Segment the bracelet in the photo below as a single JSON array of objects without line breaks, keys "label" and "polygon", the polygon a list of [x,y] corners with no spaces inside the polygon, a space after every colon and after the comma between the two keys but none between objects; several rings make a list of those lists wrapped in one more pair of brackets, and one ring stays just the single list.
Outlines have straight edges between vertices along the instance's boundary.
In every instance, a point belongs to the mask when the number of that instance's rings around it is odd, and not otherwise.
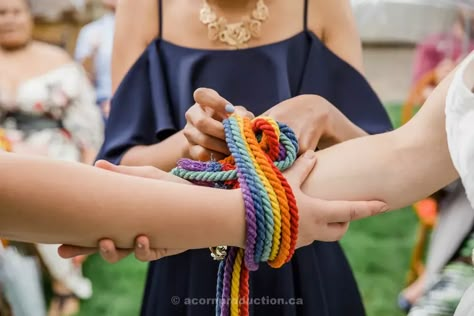
[{"label": "bracelet", "polygon": [[217,246],[215,247],[211,247],[209,248],[211,252],[211,256],[214,260],[219,261],[220,261],[224,260],[227,254],[227,246]]}]

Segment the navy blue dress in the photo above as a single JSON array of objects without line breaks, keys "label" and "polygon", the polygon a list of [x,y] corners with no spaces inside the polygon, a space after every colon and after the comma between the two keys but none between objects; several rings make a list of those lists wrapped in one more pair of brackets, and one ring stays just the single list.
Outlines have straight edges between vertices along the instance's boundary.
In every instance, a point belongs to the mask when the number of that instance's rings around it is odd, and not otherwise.
[{"label": "navy blue dress", "polygon": [[[305,25],[304,31],[280,42],[242,50],[208,50],[187,48],[175,45],[159,37],[150,44],[125,77],[112,100],[112,108],[106,129],[106,139],[98,157],[119,164],[123,154],[132,146],[155,144],[183,128],[186,122],[184,113],[193,103],[193,91],[199,87],[213,88],[232,103],[243,105],[257,115],[283,100],[302,94],[317,94],[326,98],[355,123],[370,133],[380,133],[391,129],[390,121],[379,99],[361,74],[329,50]],[[297,250],[292,261],[280,269],[273,269],[264,265],[250,276],[251,297],[258,299],[250,307],[251,315],[316,316],[357,316],[365,314],[358,289],[347,261],[338,243],[315,242],[311,245]],[[216,279],[218,264],[211,259],[208,249],[188,251],[182,254],[150,263],[141,314],[149,316],[206,316],[215,314],[212,302],[216,292]]]}]

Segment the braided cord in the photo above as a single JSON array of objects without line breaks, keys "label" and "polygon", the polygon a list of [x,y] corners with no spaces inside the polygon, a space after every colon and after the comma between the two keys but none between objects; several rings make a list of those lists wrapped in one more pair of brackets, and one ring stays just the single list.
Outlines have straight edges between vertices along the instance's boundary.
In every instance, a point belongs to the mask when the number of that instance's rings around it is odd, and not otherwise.
[{"label": "braided cord", "polygon": [[252,120],[234,115],[223,121],[226,140],[231,155],[220,161],[199,162],[186,159],[180,160],[176,168],[172,170],[173,174],[199,185],[225,189],[240,189],[244,200],[246,223],[246,250],[232,247],[228,250],[227,255],[220,263],[217,277],[216,296],[216,316],[249,316],[249,273],[258,269],[259,263],[264,262],[277,269],[290,260],[295,250],[298,232],[298,211],[295,198],[290,186],[282,173],[292,165],[297,157],[298,143],[293,131],[287,126],[268,118],[259,117]]}]

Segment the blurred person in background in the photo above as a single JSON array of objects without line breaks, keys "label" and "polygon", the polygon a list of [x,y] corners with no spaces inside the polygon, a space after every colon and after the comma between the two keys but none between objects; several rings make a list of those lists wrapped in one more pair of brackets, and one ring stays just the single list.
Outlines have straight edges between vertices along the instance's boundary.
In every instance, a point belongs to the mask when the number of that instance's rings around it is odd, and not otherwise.
[{"label": "blurred person in background", "polygon": [[419,106],[424,103],[433,90],[450,71],[453,70],[456,64],[471,51],[474,49],[474,14],[462,10],[457,13],[457,17],[454,23],[448,32],[434,34],[428,37],[417,46],[415,53],[412,76],[413,91],[412,102]]},{"label": "blurred person in background", "polygon": [[[27,0],[0,0],[0,129],[4,129],[6,137],[10,140],[13,152],[31,155],[39,155],[57,159],[87,163],[92,163],[103,138],[103,124],[99,110],[95,104],[95,94],[82,67],[73,61],[67,53],[58,47],[34,41],[32,37],[33,21],[30,5]],[[57,245],[36,245],[35,249],[52,277],[53,297],[50,307],[50,315],[71,315],[79,310],[79,299],[89,298],[93,292],[90,281],[82,276],[80,261],[64,260],[57,253]]]},{"label": "blurred person in background", "polygon": [[[438,206],[438,216],[427,255],[426,270],[416,281],[402,291],[398,299],[400,308],[409,312],[409,316],[435,315],[439,316],[452,315],[464,292],[474,280],[474,273],[470,254],[474,246],[474,212],[468,201],[462,181],[457,181],[434,195]],[[413,74],[414,86],[404,107],[403,120],[405,124],[413,114],[414,107],[423,104],[434,89],[454,68],[460,60],[474,50],[474,16],[473,12],[459,11],[455,22],[449,32],[432,35],[416,47]]]},{"label": "blurred person in background", "polygon": [[80,31],[76,45],[75,54],[75,59],[83,65],[95,87],[96,92],[97,102],[105,118],[107,117],[110,109],[110,101],[112,93],[111,80],[111,63],[113,44],[115,17],[115,11],[117,0],[101,0],[105,11],[102,17],[84,26]]}]

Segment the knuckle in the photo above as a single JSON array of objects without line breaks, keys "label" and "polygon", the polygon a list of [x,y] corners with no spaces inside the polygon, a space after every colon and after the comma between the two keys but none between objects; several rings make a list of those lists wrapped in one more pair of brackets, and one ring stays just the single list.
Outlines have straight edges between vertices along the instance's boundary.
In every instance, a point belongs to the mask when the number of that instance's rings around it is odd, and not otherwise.
[{"label": "knuckle", "polygon": [[194,109],[196,105],[194,105],[190,107],[185,113],[185,117],[187,121],[192,121]]},{"label": "knuckle", "polygon": [[380,208],[379,207],[375,207],[368,202],[365,202],[366,206],[367,209],[371,209],[370,210],[369,214],[372,216],[379,214],[380,210]]},{"label": "knuckle", "polygon": [[357,217],[357,210],[355,206],[351,206],[349,212],[349,220],[348,220],[349,222],[355,220]]},{"label": "knuckle", "polygon": [[202,117],[197,119],[194,125],[195,125],[195,126],[198,130],[202,130],[206,128],[207,124],[207,119],[206,117]]},{"label": "knuckle", "polygon": [[183,130],[183,134],[188,141],[192,140],[194,136],[194,131],[193,127],[188,124],[187,124]]},{"label": "knuckle", "polygon": [[326,220],[320,216],[314,215],[314,217],[313,221],[316,226],[322,226],[326,224]]}]

